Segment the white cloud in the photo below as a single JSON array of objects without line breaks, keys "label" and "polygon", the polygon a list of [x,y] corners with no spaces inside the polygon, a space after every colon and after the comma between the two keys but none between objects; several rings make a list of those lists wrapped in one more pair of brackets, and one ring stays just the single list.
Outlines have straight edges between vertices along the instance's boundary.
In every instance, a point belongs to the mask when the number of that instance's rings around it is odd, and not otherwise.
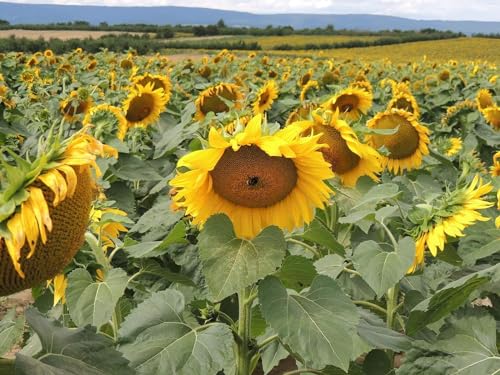
[{"label": "white cloud", "polygon": [[[233,0],[144,0],[139,3],[143,6],[163,6],[168,5],[211,8],[243,11],[261,14],[280,13],[301,13],[344,14],[348,13],[381,14],[421,19],[466,20],[493,21],[500,21],[500,1],[496,0],[396,0],[376,0],[372,1],[364,0],[353,1],[349,0],[319,0],[306,2],[302,0],[257,0],[253,1]],[[63,4],[94,5],[125,6],[138,6],[138,0],[6,0],[11,2],[22,3],[40,3]]]}]

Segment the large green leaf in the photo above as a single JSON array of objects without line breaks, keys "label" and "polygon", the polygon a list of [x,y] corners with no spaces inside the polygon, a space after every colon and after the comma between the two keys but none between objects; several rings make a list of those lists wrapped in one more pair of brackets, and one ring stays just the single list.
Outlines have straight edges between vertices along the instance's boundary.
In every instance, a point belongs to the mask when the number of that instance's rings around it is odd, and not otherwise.
[{"label": "large green leaf", "polygon": [[339,243],[332,232],[321,222],[317,219],[315,219],[307,226],[302,236],[305,239],[320,245],[333,252],[341,255],[345,255],[345,250],[343,246]]},{"label": "large green leaf", "polygon": [[293,255],[286,257],[279,271],[273,274],[281,280],[286,288],[290,288],[299,291],[310,285],[317,273],[313,265],[312,260],[299,256]]},{"label": "large green leaf", "polygon": [[354,350],[352,337],[356,334],[356,328],[359,318],[358,312],[354,304],[343,292],[334,280],[326,276],[319,275],[314,280],[311,286],[307,291],[300,294],[289,292],[277,278],[270,276],[263,280],[259,285],[259,299],[264,317],[283,342],[304,359],[306,366],[322,369],[329,364],[347,370]]},{"label": "large green leaf", "polygon": [[318,274],[325,275],[332,278],[332,279],[336,279],[341,272],[345,269],[345,258],[342,257],[336,254],[330,254],[315,261],[314,265],[318,273]]},{"label": "large green leaf", "polygon": [[141,374],[147,375],[154,374],[174,374],[181,375],[204,374],[208,375],[215,374],[224,369],[229,369],[233,361],[233,337],[230,328],[226,325],[218,323],[193,328],[185,322],[182,316],[184,309],[184,298],[181,293],[173,290],[166,290],[154,294],[138,306],[125,320],[120,330],[120,335],[124,343],[120,348],[133,367]]},{"label": "large green leaf", "polygon": [[24,329],[24,324],[25,320],[23,314],[16,318],[16,312],[14,308],[8,312],[0,322],[0,357],[12,349],[13,345],[20,339],[23,333]]},{"label": "large green leaf", "polygon": [[402,279],[413,262],[415,255],[415,243],[410,237],[404,237],[399,241],[396,250],[391,252],[385,251],[375,242],[371,240],[363,242],[354,250],[353,261],[356,269],[379,297],[383,296],[386,291]]},{"label": "large green leaf", "polygon": [[109,321],[119,299],[123,294],[127,286],[128,280],[128,276],[124,270],[117,268],[107,272],[102,282],[95,282],[89,272],[83,269],[76,269],[68,275],[68,285],[66,293],[67,306],[72,320],[78,326],[83,326],[90,324],[98,328]]},{"label": "large green leaf", "polygon": [[39,337],[43,349],[37,360],[20,354],[16,358],[16,375],[95,375],[132,375],[136,373],[128,366],[128,361],[122,357],[121,353],[114,349],[112,341],[104,336],[96,334],[95,328],[88,326],[84,328],[70,329],[61,326],[59,322],[46,318],[33,308],[26,311],[26,318],[29,324]]},{"label": "large green leaf", "polygon": [[157,181],[162,179],[162,177],[148,162],[128,154],[121,154],[119,159],[117,163],[112,167],[114,175],[118,177],[123,180],[130,181],[144,180],[145,181]]},{"label": "large green leaf", "polygon": [[227,216],[221,214],[210,217],[199,236],[199,242],[200,256],[206,281],[214,300],[219,301],[252,284],[272,273],[281,265],[286,251],[286,243],[282,232],[276,227],[265,228],[260,234],[251,241],[236,237],[232,224]]},{"label": "large green leaf", "polygon": [[436,292],[433,296],[424,300],[414,307],[410,313],[406,328],[407,334],[412,335],[424,327],[428,324],[435,322],[449,314],[452,311],[464,304],[467,300],[472,292],[489,281],[493,278],[500,279],[500,265],[495,265],[484,270],[468,275],[448,284],[444,287]]}]

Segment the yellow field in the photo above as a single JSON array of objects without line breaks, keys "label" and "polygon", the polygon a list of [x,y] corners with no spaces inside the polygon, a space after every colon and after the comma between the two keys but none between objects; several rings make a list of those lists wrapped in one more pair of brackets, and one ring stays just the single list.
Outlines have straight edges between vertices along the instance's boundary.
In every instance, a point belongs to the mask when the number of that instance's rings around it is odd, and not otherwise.
[{"label": "yellow field", "polygon": [[476,38],[461,38],[457,39],[429,41],[408,43],[403,44],[358,48],[348,48],[317,51],[272,51],[273,54],[319,55],[329,57],[351,59],[376,60],[388,58],[393,61],[397,62],[420,61],[425,55],[430,61],[465,60],[486,60],[495,63],[500,63],[500,39]]}]

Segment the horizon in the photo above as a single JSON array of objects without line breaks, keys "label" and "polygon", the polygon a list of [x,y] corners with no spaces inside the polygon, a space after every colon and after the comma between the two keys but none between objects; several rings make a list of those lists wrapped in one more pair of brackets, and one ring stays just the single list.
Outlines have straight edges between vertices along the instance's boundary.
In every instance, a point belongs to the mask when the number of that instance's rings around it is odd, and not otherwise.
[{"label": "horizon", "polygon": [[[0,0],[0,3],[7,3],[21,5],[71,6],[76,6],[89,7],[93,6],[111,8],[142,8],[165,7],[194,8],[200,8],[213,10],[230,11],[260,15],[359,15],[369,15],[395,17],[419,21],[484,22],[500,22],[500,4],[490,0],[477,0],[475,7],[475,11],[486,8],[477,4],[480,3],[488,3],[490,7],[494,8],[493,12],[485,10],[487,13],[499,15],[497,19],[479,19],[471,17],[463,18],[458,18],[454,17],[448,18],[437,17],[432,15],[426,16],[415,13],[416,8],[406,8],[413,9],[413,14],[408,9],[405,15],[405,12],[383,11],[369,11],[368,7],[357,6],[362,8],[364,12],[356,12],[351,10],[339,11],[334,11],[327,6],[314,8],[309,12],[302,9],[295,9],[300,2],[275,0],[271,3],[277,4],[290,3],[289,8],[282,8],[277,11],[273,11],[273,6],[265,12],[259,12],[258,9],[245,9],[249,6],[239,7],[238,4],[262,3],[260,1],[248,2],[238,1],[235,6],[231,6],[224,7],[224,3],[231,2],[226,0],[217,0],[218,5],[210,6],[213,2],[206,4],[206,0],[193,0],[189,1],[173,0],[166,1],[162,0],[150,0],[145,4],[128,3],[130,0],[121,1],[115,0],[103,0],[99,3],[94,0],[87,1],[85,0],[66,2],[61,2],[61,0],[43,1],[30,0],[26,1],[22,0],[14,0],[6,1]],[[397,4],[403,8],[407,7],[410,2],[413,7],[415,3],[432,3],[432,1],[426,0],[415,1],[393,0],[379,0],[374,2],[364,1],[360,3],[368,3],[377,5],[390,4]],[[450,0],[440,1],[440,6],[446,8],[446,3],[452,3],[455,5],[460,2],[454,2]],[[337,3],[337,1],[324,0],[319,4],[324,4]],[[340,3],[349,3],[349,1],[340,1]],[[337,9],[344,9],[340,7]]]}]

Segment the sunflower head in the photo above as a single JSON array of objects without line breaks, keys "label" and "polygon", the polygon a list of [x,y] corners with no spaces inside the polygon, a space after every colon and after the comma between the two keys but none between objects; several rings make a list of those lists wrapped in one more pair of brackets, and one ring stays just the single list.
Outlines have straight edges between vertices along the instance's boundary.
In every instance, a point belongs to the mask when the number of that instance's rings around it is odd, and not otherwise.
[{"label": "sunflower head", "polygon": [[305,102],[307,99],[307,95],[314,90],[318,90],[319,89],[319,85],[318,81],[314,80],[309,80],[307,84],[303,86],[300,94],[300,98],[301,102]]},{"label": "sunflower head", "polygon": [[378,181],[376,174],[382,171],[379,159],[379,155],[375,150],[359,141],[357,136],[349,125],[343,120],[339,118],[338,110],[336,113],[319,109],[313,112],[313,120],[293,123],[289,126],[300,126],[305,135],[321,134],[319,142],[324,145],[321,150],[325,160],[330,163],[332,172],[340,178],[342,184],[350,187],[354,186],[360,177],[366,175],[372,178],[373,180]]},{"label": "sunflower head", "polygon": [[127,121],[120,108],[105,104],[100,104],[100,105],[93,107],[86,115],[83,121],[83,125],[92,125],[94,135],[97,139],[104,140],[115,136],[122,141],[128,129]]},{"label": "sunflower head", "polygon": [[170,79],[166,76],[158,75],[154,75],[147,73],[144,75],[134,77],[134,83],[142,86],[146,86],[151,83],[153,90],[157,90],[159,89],[163,90],[163,94],[167,102],[170,98],[172,86]]},{"label": "sunflower head", "polygon": [[290,125],[290,124],[295,122],[304,120],[308,120],[311,118],[311,114],[313,110],[314,110],[318,107],[316,103],[311,102],[307,102],[302,104],[297,108],[290,113],[288,117],[285,125]]},{"label": "sunflower head", "polygon": [[495,130],[500,130],[500,107],[495,105],[495,106],[485,108],[481,113],[482,113],[487,123],[491,125]]},{"label": "sunflower head", "polygon": [[401,92],[394,96],[388,104],[387,109],[390,110],[394,108],[403,110],[412,114],[416,118],[418,119],[420,115],[419,111],[419,107],[417,102],[413,95]]},{"label": "sunflower head", "polygon": [[95,194],[95,183],[89,169],[93,166],[98,174],[96,156],[105,154],[105,146],[87,134],[80,132],[69,139],[61,142],[58,137],[49,138],[53,141],[35,162],[29,162],[9,151],[10,160],[2,160],[0,171],[2,176],[0,190],[0,295],[10,294],[33,286],[45,280],[51,279],[58,274],[80,248],[87,225],[90,206]]},{"label": "sunflower head", "polygon": [[499,177],[500,175],[500,151],[499,151],[495,153],[493,157],[493,163],[491,167],[490,168],[491,175],[494,177]]},{"label": "sunflower head", "polygon": [[353,88],[349,88],[342,91],[323,104],[322,107],[333,112],[339,111],[341,119],[354,121],[357,120],[371,108],[373,99],[371,94],[361,89]]},{"label": "sunflower head", "polygon": [[312,78],[313,74],[313,72],[312,70],[308,70],[305,74],[301,76],[298,83],[300,87],[302,87],[306,85]]},{"label": "sunflower head", "polygon": [[162,89],[154,89],[152,83],[149,83],[145,86],[137,84],[133,87],[123,104],[123,110],[129,128],[134,127],[146,127],[156,122],[159,118],[161,112],[165,110],[167,100]]},{"label": "sunflower head", "polygon": [[290,230],[312,220],[315,207],[323,207],[332,192],[323,181],[333,176],[330,170],[319,151],[318,136],[301,137],[299,128],[286,128],[272,135],[263,135],[261,114],[251,119],[244,130],[228,139],[221,136],[218,131],[212,128],[209,135],[209,149],[192,152],[178,161],[178,168],[186,168],[188,171],[179,172],[169,184],[176,189],[176,194],[173,198],[177,205],[185,209],[187,215],[193,216],[193,223],[201,225],[213,214],[224,213],[232,220],[237,235],[244,238],[253,238],[265,227],[273,225]]},{"label": "sunflower head", "polygon": [[447,138],[445,153],[446,156],[453,156],[457,154],[462,148],[462,142],[461,138],[456,137],[452,137],[448,139]]},{"label": "sunflower head", "polygon": [[93,104],[93,99],[86,90],[82,89],[77,91],[72,91],[69,96],[60,102],[60,108],[61,112],[66,120],[71,122],[75,120],[78,115],[85,115],[89,111]]},{"label": "sunflower head", "polygon": [[487,108],[492,107],[495,105],[492,94],[491,93],[488,89],[480,89],[477,94],[476,99],[477,106],[480,111],[481,111]]},{"label": "sunflower head", "polygon": [[275,80],[269,80],[257,93],[256,98],[253,104],[253,111],[255,115],[263,113],[271,108],[274,101],[278,96],[278,90]]},{"label": "sunflower head", "polygon": [[407,169],[409,170],[417,168],[421,165],[423,155],[428,155],[429,133],[429,129],[418,123],[415,117],[411,114],[405,111],[398,109],[394,109],[379,113],[375,117],[368,121],[367,126],[372,129],[382,131],[380,132],[394,130],[395,134],[371,134],[366,137],[368,144],[376,149],[385,148],[388,152],[381,157],[382,165],[397,174]]},{"label": "sunflower head", "polygon": [[201,92],[195,102],[196,110],[195,118],[200,121],[204,119],[209,112],[219,113],[228,112],[231,108],[228,106],[227,101],[234,103],[234,109],[241,109],[241,101],[243,96],[238,85],[226,83],[221,83],[219,84],[208,88]]}]

